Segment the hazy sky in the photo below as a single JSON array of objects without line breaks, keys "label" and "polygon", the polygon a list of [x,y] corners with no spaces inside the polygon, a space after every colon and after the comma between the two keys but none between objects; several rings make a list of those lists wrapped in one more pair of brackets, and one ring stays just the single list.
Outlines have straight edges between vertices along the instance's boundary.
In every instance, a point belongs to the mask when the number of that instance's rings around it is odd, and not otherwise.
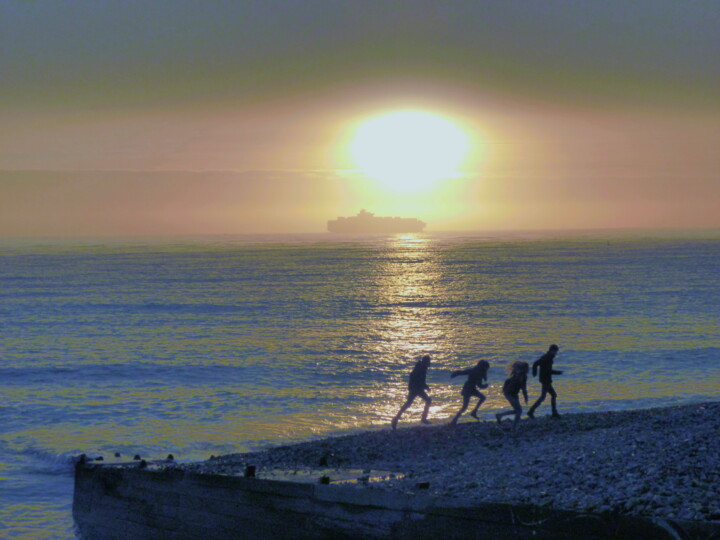
[{"label": "hazy sky", "polygon": [[[426,1],[216,1],[156,0],[148,1],[0,0],[0,236],[320,232],[327,219],[368,209],[377,213],[421,217],[433,230],[631,227],[720,227],[720,4],[715,0],[572,1],[568,0]],[[368,119],[399,110],[423,111],[448,120],[466,133],[471,146],[457,173],[430,186],[400,193],[360,171],[349,150],[355,129]]]}]

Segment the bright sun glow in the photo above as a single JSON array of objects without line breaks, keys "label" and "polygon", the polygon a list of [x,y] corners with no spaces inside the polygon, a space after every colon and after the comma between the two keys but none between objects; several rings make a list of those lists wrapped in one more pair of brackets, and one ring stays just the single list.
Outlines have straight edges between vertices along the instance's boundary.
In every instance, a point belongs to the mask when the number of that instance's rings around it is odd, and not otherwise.
[{"label": "bright sun glow", "polygon": [[462,129],[447,119],[428,113],[416,111],[400,111],[373,118],[361,124],[357,129],[350,148],[353,159],[364,174],[380,182],[386,187],[399,191],[419,191],[428,187],[437,181],[458,176],[459,168],[469,148],[468,137]]}]

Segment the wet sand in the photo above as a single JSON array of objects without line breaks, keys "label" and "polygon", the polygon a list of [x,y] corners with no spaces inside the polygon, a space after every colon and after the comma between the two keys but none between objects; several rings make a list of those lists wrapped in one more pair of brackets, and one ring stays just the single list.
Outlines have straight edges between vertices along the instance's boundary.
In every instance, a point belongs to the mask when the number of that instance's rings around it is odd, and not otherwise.
[{"label": "wet sand", "polygon": [[409,493],[419,492],[468,504],[476,502],[497,502],[540,505],[558,509],[597,512],[610,512],[697,521],[720,521],[720,401],[683,406],[614,412],[567,414],[558,419],[540,415],[536,420],[523,419],[515,433],[502,428],[495,422],[462,420],[455,428],[443,422],[425,426],[391,428],[273,448],[260,452],[222,456],[204,462],[182,465],[189,470],[220,474],[244,475],[247,465],[254,465],[260,475],[268,471],[285,470],[289,476],[310,478],[321,470],[333,480],[333,470],[339,479],[347,469],[366,471],[393,471],[394,475],[383,473],[382,480],[358,486],[362,489],[387,490]]}]

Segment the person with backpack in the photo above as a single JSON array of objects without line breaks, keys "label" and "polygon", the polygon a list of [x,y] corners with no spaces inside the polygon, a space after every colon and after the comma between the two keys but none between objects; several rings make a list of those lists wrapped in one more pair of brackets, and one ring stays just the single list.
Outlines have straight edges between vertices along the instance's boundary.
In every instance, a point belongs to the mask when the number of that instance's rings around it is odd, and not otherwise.
[{"label": "person with backpack", "polygon": [[522,413],[522,408],[519,399],[519,394],[522,390],[526,405],[528,401],[527,388],[526,389],[527,380],[527,374],[529,370],[529,366],[527,362],[517,361],[505,368],[509,376],[504,383],[503,388],[503,394],[513,408],[513,411],[506,411],[495,414],[498,425],[502,426],[502,417],[514,414],[515,418],[512,428],[513,432],[519,423]]}]

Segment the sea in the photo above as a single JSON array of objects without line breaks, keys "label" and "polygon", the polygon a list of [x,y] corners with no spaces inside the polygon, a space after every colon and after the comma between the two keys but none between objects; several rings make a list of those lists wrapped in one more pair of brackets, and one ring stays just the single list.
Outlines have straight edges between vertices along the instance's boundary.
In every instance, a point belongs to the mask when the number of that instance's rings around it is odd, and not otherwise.
[{"label": "sea", "polygon": [[[515,360],[534,361],[554,342],[561,347],[554,366],[563,373],[555,378],[560,413],[645,408],[720,399],[720,231],[620,231],[441,233],[371,236],[317,234],[111,239],[0,239],[0,538],[75,538],[72,516],[73,461],[79,454],[111,460],[164,459],[169,453],[182,462],[364,430],[386,430],[406,396],[408,374],[418,358],[427,353],[433,360],[427,377],[433,399],[430,419],[436,424],[447,422],[460,407],[463,377],[450,378],[451,371],[473,366],[480,358],[490,362],[488,397],[479,414],[484,422],[508,406],[500,393],[507,365]],[[419,402],[406,412],[398,427],[418,425],[422,406]],[[530,400],[540,392],[536,378],[529,382]],[[549,405],[542,405],[537,415],[549,414]]]}]

